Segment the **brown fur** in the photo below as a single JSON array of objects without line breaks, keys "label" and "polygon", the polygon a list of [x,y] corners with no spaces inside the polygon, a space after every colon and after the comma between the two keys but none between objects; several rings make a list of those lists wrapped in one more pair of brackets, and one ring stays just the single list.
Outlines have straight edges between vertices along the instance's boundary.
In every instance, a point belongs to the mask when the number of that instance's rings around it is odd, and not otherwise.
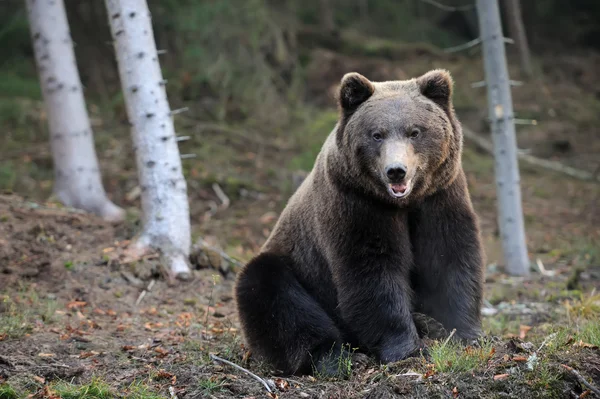
[{"label": "brown fur", "polygon": [[[339,94],[340,120],[324,144],[312,171],[290,200],[260,254],[241,271],[236,288],[236,300],[244,334],[250,349],[286,373],[307,373],[314,367],[324,372],[335,373],[335,358],[344,350],[342,344],[347,343],[374,355],[383,362],[400,360],[415,353],[422,345],[411,313],[419,312],[435,318],[448,330],[456,328],[458,337],[471,340],[479,334],[483,279],[482,254],[476,216],[473,211],[461,165],[462,132],[451,103],[452,81],[448,72],[437,70],[408,81],[371,82],[357,73],[344,75]],[[386,171],[390,164],[406,167],[406,176],[403,180],[409,194],[401,199],[391,194],[389,185],[401,182],[391,180]]]}]

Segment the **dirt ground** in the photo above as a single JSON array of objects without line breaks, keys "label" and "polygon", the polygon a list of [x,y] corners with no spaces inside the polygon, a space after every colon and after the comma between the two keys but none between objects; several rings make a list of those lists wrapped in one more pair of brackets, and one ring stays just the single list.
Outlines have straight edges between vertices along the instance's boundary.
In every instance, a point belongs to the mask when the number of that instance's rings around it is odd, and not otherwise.
[{"label": "dirt ground", "polygon": [[[523,203],[531,259],[541,265],[529,279],[509,277],[502,272],[502,259],[497,227],[492,158],[467,144],[463,160],[475,207],[480,217],[487,256],[485,327],[487,338],[479,346],[460,348],[444,342],[431,343],[438,354],[432,359],[418,358],[383,367],[360,355],[353,356],[349,378],[334,380],[318,377],[280,378],[245,350],[234,309],[232,287],[237,267],[255,253],[268,235],[293,188],[294,169],[286,161],[313,147],[297,137],[287,140],[276,137],[268,142],[245,141],[235,134],[218,136],[206,132],[197,134],[199,159],[212,160],[187,164],[195,248],[192,259],[196,268],[193,280],[170,287],[162,276],[160,258],[152,254],[142,259],[128,259],[124,250],[139,227],[139,200],[134,196],[135,178],[124,139],[107,138],[103,131],[114,130],[114,137],[127,136],[123,127],[99,126],[100,154],[106,165],[107,188],[128,211],[128,222],[112,227],[95,217],[39,200],[28,200],[11,193],[0,194],[0,398],[27,397],[226,398],[467,398],[592,397],[600,384],[600,295],[600,189],[597,183],[585,182],[522,164]],[[566,118],[533,129],[523,143],[533,146],[537,154],[590,170],[598,156],[597,125],[585,134],[575,128],[590,121],[585,113],[583,122]],[[546,128],[542,142],[553,142],[553,130],[575,129],[567,153],[550,144],[549,154],[535,144]],[[536,100],[536,90],[528,89],[515,102],[539,115],[557,106]],[[210,360],[211,353],[246,368],[274,383],[271,395],[257,380],[231,366]],[[14,156],[25,162],[43,164],[49,157],[34,144]],[[481,100],[474,96],[459,113],[464,123],[475,128],[481,127],[482,112],[470,110],[468,104]],[[223,207],[211,186],[218,183],[231,199],[230,207]],[[104,387],[109,393],[104,396],[91,393],[90,387]],[[448,60],[451,69],[460,67],[461,60]],[[582,88],[563,90],[565,95]],[[28,174],[18,180],[25,185]],[[577,76],[586,84],[586,74]],[[206,158],[218,152],[222,156]],[[87,387],[83,393],[76,387]]]}]

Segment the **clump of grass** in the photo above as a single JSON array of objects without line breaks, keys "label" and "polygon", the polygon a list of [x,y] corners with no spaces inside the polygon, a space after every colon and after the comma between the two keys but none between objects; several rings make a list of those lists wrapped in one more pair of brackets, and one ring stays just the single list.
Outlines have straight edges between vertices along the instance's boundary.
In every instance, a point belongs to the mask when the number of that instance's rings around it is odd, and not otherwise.
[{"label": "clump of grass", "polygon": [[19,309],[17,305],[6,295],[2,300],[5,305],[6,310],[1,315],[2,321],[0,324],[0,336],[4,336],[10,338],[18,338],[31,331],[31,326],[28,322],[29,313],[24,309]]},{"label": "clump of grass", "polygon": [[199,393],[205,396],[213,394],[219,392],[225,391],[225,385],[224,381],[211,377],[209,378],[205,378],[198,381],[198,387]]},{"label": "clump of grass", "polygon": [[596,294],[594,289],[589,295],[583,293],[579,293],[579,298],[565,301],[565,306],[570,320],[597,320],[600,316],[600,294]]},{"label": "clump of grass", "polygon": [[14,388],[7,384],[0,384],[0,399],[17,399],[19,396],[17,392]]},{"label": "clump of grass", "polygon": [[446,341],[442,343],[437,342],[429,348],[429,352],[437,372],[461,372],[470,371],[483,366],[490,360],[494,353],[493,347],[490,342],[483,339],[479,341],[480,347],[469,346],[465,347],[455,342]]},{"label": "clump of grass", "polygon": [[162,396],[157,393],[149,387],[142,381],[136,381],[129,386],[126,393],[122,397],[126,399],[164,399],[164,396]]},{"label": "clump of grass", "polygon": [[[356,351],[349,346],[351,345],[343,345],[341,349],[333,347],[324,357],[329,359],[334,363],[332,364],[335,368],[335,374],[332,376],[325,373],[325,370],[319,368],[313,364],[313,374],[318,378],[325,379],[329,379],[333,377],[344,379],[348,378],[351,374],[352,370],[352,354]],[[339,353],[335,352],[339,351]]]},{"label": "clump of grass", "polygon": [[584,342],[584,343],[589,344],[596,346],[600,346],[600,324],[596,321],[588,321],[578,328],[576,336],[577,339]]},{"label": "clump of grass", "polygon": [[62,381],[52,384],[51,390],[57,395],[63,399],[108,399],[117,397],[117,394],[112,390],[108,384],[98,379],[95,379],[88,383],[83,385],[77,385]]}]

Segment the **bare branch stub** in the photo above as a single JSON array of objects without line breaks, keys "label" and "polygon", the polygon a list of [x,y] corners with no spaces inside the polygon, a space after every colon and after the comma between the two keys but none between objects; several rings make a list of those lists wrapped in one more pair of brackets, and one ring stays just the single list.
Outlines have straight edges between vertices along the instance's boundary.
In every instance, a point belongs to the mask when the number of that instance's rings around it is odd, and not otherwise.
[{"label": "bare branch stub", "polygon": [[435,0],[419,0],[421,1],[428,4],[436,7],[442,10],[450,12],[467,11],[469,11],[475,8],[475,5],[473,4],[461,6],[450,6],[439,2]]},{"label": "bare branch stub", "polygon": [[478,45],[482,43],[482,39],[479,37],[461,45],[456,46],[444,49],[443,51],[446,53],[452,53],[465,50],[473,47]]}]

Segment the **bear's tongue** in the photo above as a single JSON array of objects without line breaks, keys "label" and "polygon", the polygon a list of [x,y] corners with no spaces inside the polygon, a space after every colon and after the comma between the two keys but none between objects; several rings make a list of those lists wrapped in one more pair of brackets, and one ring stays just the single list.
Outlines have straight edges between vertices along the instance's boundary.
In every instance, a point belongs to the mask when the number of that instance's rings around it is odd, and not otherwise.
[{"label": "bear's tongue", "polygon": [[399,184],[391,184],[392,191],[397,194],[403,194],[405,193],[407,189],[407,185],[405,183],[401,183]]}]

